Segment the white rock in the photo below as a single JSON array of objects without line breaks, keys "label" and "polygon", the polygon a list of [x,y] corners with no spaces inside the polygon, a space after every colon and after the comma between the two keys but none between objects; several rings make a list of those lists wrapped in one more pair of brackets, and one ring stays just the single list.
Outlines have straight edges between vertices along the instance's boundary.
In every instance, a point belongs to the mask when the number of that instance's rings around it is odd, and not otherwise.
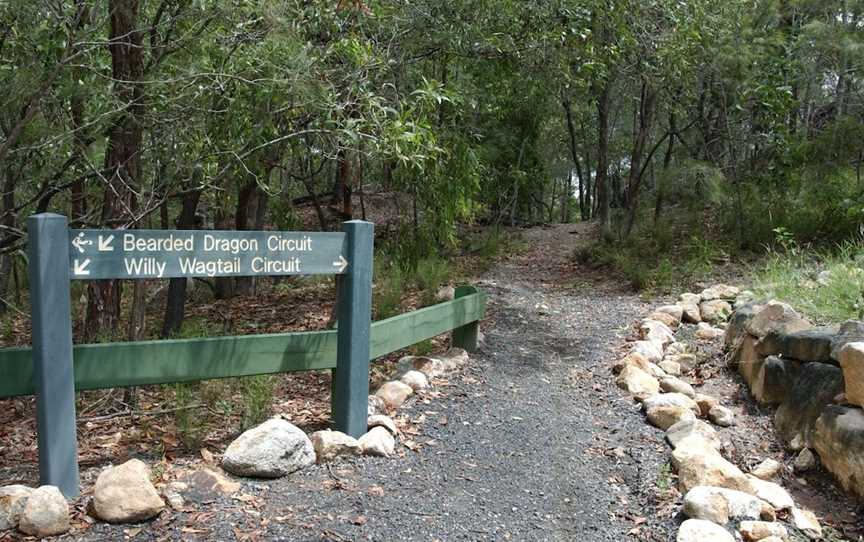
[{"label": "white rock", "polygon": [[407,372],[401,376],[400,381],[405,384],[411,387],[415,392],[426,389],[429,385],[428,378],[420,371],[413,370]]},{"label": "white rock", "polygon": [[698,404],[691,398],[681,393],[671,392],[673,393],[664,393],[653,396],[647,399],[642,403],[646,411],[650,408],[663,405],[663,406],[670,405],[683,407],[690,410],[696,415],[700,414],[700,410]]},{"label": "white rock", "polygon": [[675,405],[660,405],[646,409],[646,415],[649,422],[653,425],[664,431],[676,424],[685,421],[694,421],[696,418],[695,414],[688,408]]},{"label": "white rock", "polygon": [[641,322],[640,329],[640,335],[642,339],[660,344],[662,347],[670,343],[675,342],[675,336],[671,329],[665,324],[656,320],[646,319]]},{"label": "white rock", "polygon": [[777,484],[769,481],[763,480],[751,475],[747,476],[753,490],[748,492],[768,503],[776,510],[790,510],[794,505],[794,501],[787,491]]},{"label": "white rock", "polygon": [[93,493],[93,507],[98,518],[109,523],[129,523],[143,521],[156,516],[164,509],[165,504],[150,480],[150,470],[145,463],[137,459],[132,459],[122,464],[106,468],[98,476]]},{"label": "white rock", "polygon": [[705,322],[701,322],[697,324],[697,329],[695,335],[697,339],[706,340],[711,340],[724,337],[726,331],[715,327]]},{"label": "white rock", "polygon": [[666,354],[671,356],[674,355],[680,355],[688,353],[688,347],[687,343],[683,342],[676,342],[668,345],[666,350]]},{"label": "white rock", "polygon": [[728,319],[732,312],[732,307],[727,301],[719,299],[714,299],[712,300],[704,301],[699,305],[700,313],[702,320],[706,322],[715,323],[722,322]]},{"label": "white rock", "polygon": [[414,391],[410,386],[400,381],[388,381],[381,385],[375,394],[384,401],[388,408],[393,409],[398,409]]},{"label": "white rock", "polygon": [[656,308],[655,312],[667,314],[673,317],[676,321],[680,323],[683,315],[683,310],[680,306],[676,305],[666,305]]},{"label": "white rock", "polygon": [[455,287],[449,286],[443,286],[437,291],[436,296],[436,301],[441,302],[450,301],[454,299],[455,295]]},{"label": "white rock", "polygon": [[683,513],[692,519],[702,519],[725,525],[730,519],[760,519],[763,508],[763,502],[759,499],[746,493],[725,488],[705,486],[696,486],[686,493],[684,498]]},{"label": "white rock", "polygon": [[369,432],[360,437],[359,441],[361,453],[365,455],[379,456],[388,457],[394,453],[395,449],[395,440],[392,433],[384,427],[377,426],[372,428]]},{"label": "white rock", "polygon": [[769,481],[777,476],[780,472],[782,468],[782,464],[774,459],[767,458],[751,470],[750,474],[763,480]]},{"label": "white rock", "polygon": [[625,390],[634,395],[637,399],[642,400],[655,394],[659,393],[659,383],[656,378],[632,365],[627,365],[622,370],[616,379],[616,383],[620,388]]},{"label": "white rock", "polygon": [[759,338],[765,337],[768,333],[773,331],[783,333],[788,333],[810,329],[813,325],[804,319],[789,305],[775,300],[771,300],[762,307],[749,321],[747,325],[747,331],[752,335]]},{"label": "white rock", "polygon": [[358,440],[340,431],[323,430],[312,433],[310,437],[316,456],[316,460],[319,464],[331,462],[341,458],[359,455],[360,451],[360,445]]},{"label": "white rock", "polygon": [[753,486],[744,473],[733,464],[723,458],[709,442],[698,437],[689,437],[672,452],[672,462],[679,474],[679,491],[686,492],[696,486],[707,486],[727,488],[754,494]]},{"label": "white rock", "polygon": [[658,365],[666,374],[674,376],[679,376],[682,374],[681,365],[676,361],[667,357],[662,360]]},{"label": "white rock", "polygon": [[65,533],[70,529],[69,508],[67,501],[58,488],[54,486],[42,486],[32,491],[20,516],[18,528],[23,533],[40,538],[59,535]]},{"label": "white rock", "polygon": [[700,295],[703,301],[707,301],[720,299],[727,300],[734,300],[740,295],[740,289],[734,286],[723,284],[717,284],[702,291]]},{"label": "white rock", "polygon": [[222,466],[227,472],[240,476],[267,478],[276,478],[285,476],[315,463],[316,456],[312,443],[303,431],[281,418],[273,418],[243,433],[229,445],[223,457]]},{"label": "white rock", "polygon": [[704,394],[697,393],[694,400],[700,408],[700,416],[707,417],[710,410],[719,404],[719,400],[712,396]]},{"label": "white rock", "polygon": [[722,527],[709,521],[694,519],[688,519],[682,523],[677,534],[676,541],[679,542],[736,542],[731,534]]},{"label": "white rock", "polygon": [[793,462],[793,470],[798,473],[806,472],[813,469],[816,464],[816,460],[815,456],[809,448],[803,448]]},{"label": "white rock", "polygon": [[792,507],[790,516],[791,522],[797,529],[803,532],[811,539],[817,540],[822,538],[822,529],[820,524],[814,513],[808,510],[803,509],[796,507]]},{"label": "white rock", "polygon": [[759,541],[771,536],[775,536],[785,540],[788,536],[787,530],[780,523],[761,521],[742,521],[739,525],[739,531],[745,541]]},{"label": "white rock", "polygon": [[716,431],[712,426],[701,420],[694,419],[681,421],[669,427],[666,431],[666,438],[672,447],[676,448],[687,439],[694,436],[701,438],[710,443],[718,451],[721,447],[721,443]]},{"label": "white rock", "polygon": [[691,398],[695,398],[696,392],[690,384],[680,379],[673,376],[669,376],[660,379],[660,387],[663,392],[678,392]]},{"label": "white rock", "polygon": [[398,434],[398,428],[393,419],[388,416],[384,415],[374,415],[368,417],[367,422],[367,428],[369,429],[380,426],[384,427],[394,435]]},{"label": "white rock", "polygon": [[383,399],[375,395],[368,395],[368,416],[373,416],[381,414],[385,414],[387,412],[387,408],[386,404]]},{"label": "white rock", "polygon": [[652,363],[657,363],[663,359],[663,351],[661,346],[651,341],[637,341],[632,344],[631,353],[637,353],[643,356],[648,361]]},{"label": "white rock", "polygon": [[708,413],[708,418],[717,425],[723,427],[728,427],[734,424],[734,413],[728,408],[721,405],[716,405],[710,409]]},{"label": "white rock", "polygon": [[27,500],[34,490],[29,487],[21,485],[10,485],[8,486],[0,487],[0,531],[16,528],[18,524],[20,516],[26,504]]}]

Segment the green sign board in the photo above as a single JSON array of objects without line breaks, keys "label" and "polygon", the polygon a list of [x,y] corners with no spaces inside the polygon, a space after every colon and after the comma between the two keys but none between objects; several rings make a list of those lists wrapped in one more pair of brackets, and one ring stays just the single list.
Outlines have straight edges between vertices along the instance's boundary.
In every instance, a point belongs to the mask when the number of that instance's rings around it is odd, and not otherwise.
[{"label": "green sign board", "polygon": [[337,232],[200,231],[165,230],[69,230],[70,275],[74,279],[133,279],[187,277],[309,275],[316,274],[344,274],[349,264],[345,257],[345,233]]}]

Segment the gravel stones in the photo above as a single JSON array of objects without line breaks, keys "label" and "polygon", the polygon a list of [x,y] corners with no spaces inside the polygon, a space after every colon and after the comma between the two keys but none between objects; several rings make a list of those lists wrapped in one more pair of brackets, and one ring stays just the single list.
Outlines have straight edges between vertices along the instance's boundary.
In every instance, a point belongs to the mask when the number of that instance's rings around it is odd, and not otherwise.
[{"label": "gravel stones", "polygon": [[277,478],[290,474],[315,463],[315,452],[311,441],[303,431],[281,418],[273,418],[243,433],[229,445],[223,457],[222,466],[227,472],[240,476],[267,478]]},{"label": "gravel stones", "polygon": [[150,470],[145,463],[137,459],[132,459],[122,464],[106,468],[98,476],[93,493],[93,508],[98,518],[109,523],[131,523],[153,518],[164,509],[165,504],[150,480]]},{"label": "gravel stones", "polygon": [[20,531],[26,534],[40,538],[59,535],[65,533],[70,529],[69,508],[67,501],[58,488],[54,486],[42,486],[32,491],[20,515],[18,527]]}]

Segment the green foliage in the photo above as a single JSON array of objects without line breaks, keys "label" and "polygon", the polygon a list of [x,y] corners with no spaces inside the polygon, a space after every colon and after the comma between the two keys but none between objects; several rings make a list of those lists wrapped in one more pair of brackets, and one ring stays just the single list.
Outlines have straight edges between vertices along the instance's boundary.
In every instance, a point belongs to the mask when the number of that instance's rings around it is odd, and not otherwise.
[{"label": "green foliage", "polygon": [[239,378],[238,381],[242,404],[240,426],[241,431],[248,429],[266,420],[269,416],[277,380],[274,375],[259,375]]},{"label": "green foliage", "polygon": [[200,402],[200,393],[201,387],[200,383],[181,383],[170,386],[174,392],[174,419],[176,424],[178,437],[184,446],[191,449],[199,448],[206,435],[207,431],[207,416],[202,416],[197,406]]},{"label": "green foliage", "polygon": [[373,311],[375,320],[382,320],[397,315],[401,312],[401,302],[405,287],[404,273],[401,267],[388,260],[379,257],[375,259],[375,269],[374,273],[375,281],[373,293]]},{"label": "green foliage", "polygon": [[754,271],[755,292],[762,298],[774,298],[788,302],[808,317],[822,323],[835,323],[850,319],[861,319],[864,315],[864,243],[860,240],[848,241],[830,250],[808,250],[792,241],[781,232],[783,250],[770,252],[766,263]]},{"label": "green foliage", "polygon": [[433,303],[438,290],[443,284],[447,282],[450,276],[450,267],[448,261],[436,256],[430,256],[419,261],[413,278],[415,284],[420,291],[422,297],[421,301],[423,305],[428,305]]}]

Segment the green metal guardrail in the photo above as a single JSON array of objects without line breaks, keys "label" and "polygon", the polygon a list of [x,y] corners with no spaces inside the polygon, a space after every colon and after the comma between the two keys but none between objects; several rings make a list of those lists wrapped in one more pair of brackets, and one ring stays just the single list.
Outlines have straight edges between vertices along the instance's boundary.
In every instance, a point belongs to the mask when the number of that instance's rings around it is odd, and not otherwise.
[{"label": "green metal guardrail", "polygon": [[[170,340],[80,345],[74,348],[75,390],[81,390],[183,382],[211,379],[322,369],[336,368],[337,331],[324,331]],[[370,357],[374,359],[435,336],[453,331],[453,344],[472,351],[476,346],[477,322],[484,317],[486,304],[485,295],[474,287],[463,286],[456,289],[456,299],[372,323],[371,332]],[[0,349],[0,398],[34,394],[32,356],[30,348]]]}]

